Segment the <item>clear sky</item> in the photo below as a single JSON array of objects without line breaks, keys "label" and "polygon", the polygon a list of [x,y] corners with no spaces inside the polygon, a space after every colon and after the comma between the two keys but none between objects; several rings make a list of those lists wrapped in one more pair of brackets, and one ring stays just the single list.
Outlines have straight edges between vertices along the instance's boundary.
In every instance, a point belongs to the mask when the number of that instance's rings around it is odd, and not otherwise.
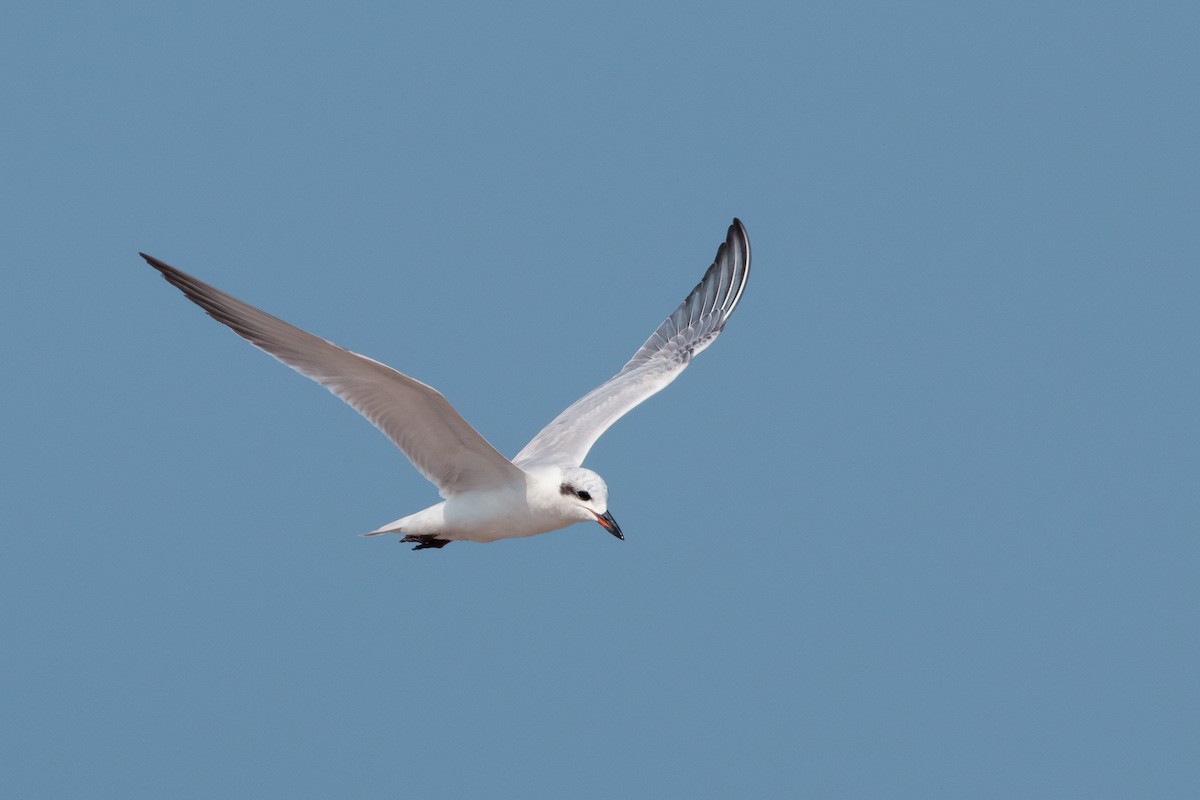
[{"label": "clear sky", "polygon": [[[1200,208],[1200,13],[1189,3],[224,3],[16,3],[0,28],[0,153],[2,552],[0,569],[0,796],[64,798],[729,797],[914,798],[1196,797],[1200,792]],[[143,249],[291,322],[436,385],[499,450],[512,455],[564,406],[615,371],[698,280],[735,215],[746,221],[755,253],[751,284],[724,335],[676,383],[616,425],[591,452],[627,541],[588,524],[529,539],[422,552],[358,534],[436,501],[436,493],[388,442],[342,403],[210,321],[136,256]]]}]

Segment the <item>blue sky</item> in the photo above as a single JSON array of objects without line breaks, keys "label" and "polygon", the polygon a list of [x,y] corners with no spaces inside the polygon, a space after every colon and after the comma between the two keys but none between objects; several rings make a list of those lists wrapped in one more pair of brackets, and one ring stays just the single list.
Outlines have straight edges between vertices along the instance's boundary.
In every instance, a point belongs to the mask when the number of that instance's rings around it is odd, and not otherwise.
[{"label": "blue sky", "polygon": [[[1200,537],[1200,349],[1199,13],[1189,4],[433,4],[15,3],[0,33],[4,292],[0,294],[4,555],[0,562],[0,794],[13,797],[1194,797],[1200,788]],[[335,399],[215,325],[138,259],[143,249],[291,322],[436,385],[500,451],[511,454],[569,402],[614,372],[701,276],[733,215],[748,225],[755,273],[726,334],[674,385],[616,425],[591,452],[627,541],[589,525],[519,541],[422,552],[354,535],[431,503],[437,494],[384,438]]]}]

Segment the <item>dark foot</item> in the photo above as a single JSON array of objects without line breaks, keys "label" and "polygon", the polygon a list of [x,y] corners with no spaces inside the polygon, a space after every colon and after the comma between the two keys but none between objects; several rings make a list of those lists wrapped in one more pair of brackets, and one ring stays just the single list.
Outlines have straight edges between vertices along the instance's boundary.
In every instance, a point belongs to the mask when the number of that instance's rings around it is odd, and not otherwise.
[{"label": "dark foot", "polygon": [[403,537],[400,542],[418,543],[412,550],[417,550],[435,548],[441,548],[450,543],[451,540],[442,539],[432,535],[414,535],[410,534]]}]

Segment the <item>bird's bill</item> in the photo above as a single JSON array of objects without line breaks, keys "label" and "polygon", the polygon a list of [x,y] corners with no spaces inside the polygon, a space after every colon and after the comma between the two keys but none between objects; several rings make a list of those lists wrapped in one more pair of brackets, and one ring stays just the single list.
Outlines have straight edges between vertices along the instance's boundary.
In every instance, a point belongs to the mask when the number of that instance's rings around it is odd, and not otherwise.
[{"label": "bird's bill", "polygon": [[624,537],[620,528],[610,512],[606,511],[603,515],[595,514],[598,523],[614,536],[619,539],[624,540]]}]

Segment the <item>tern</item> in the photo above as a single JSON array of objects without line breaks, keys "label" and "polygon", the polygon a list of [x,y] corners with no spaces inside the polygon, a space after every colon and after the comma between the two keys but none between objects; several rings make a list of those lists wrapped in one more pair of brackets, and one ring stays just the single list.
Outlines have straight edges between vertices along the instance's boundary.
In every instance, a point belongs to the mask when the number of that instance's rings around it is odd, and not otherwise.
[{"label": "tern", "polygon": [[186,297],[254,346],[333,392],[383,432],[439,491],[442,501],[363,535],[399,534],[417,550],[443,547],[451,541],[487,542],[551,532],[582,521],[595,521],[619,540],[625,537],[608,508],[608,486],[598,474],[581,466],[592,445],[616,420],[675,380],[695,357],[717,338],[741,299],[750,271],[750,247],[745,227],[735,218],[713,261],[698,284],[614,376],[576,401],[546,426],[511,461],[498,452],[435,389],[388,366],[317,337],[245,303],[143,252],[141,256]]}]

